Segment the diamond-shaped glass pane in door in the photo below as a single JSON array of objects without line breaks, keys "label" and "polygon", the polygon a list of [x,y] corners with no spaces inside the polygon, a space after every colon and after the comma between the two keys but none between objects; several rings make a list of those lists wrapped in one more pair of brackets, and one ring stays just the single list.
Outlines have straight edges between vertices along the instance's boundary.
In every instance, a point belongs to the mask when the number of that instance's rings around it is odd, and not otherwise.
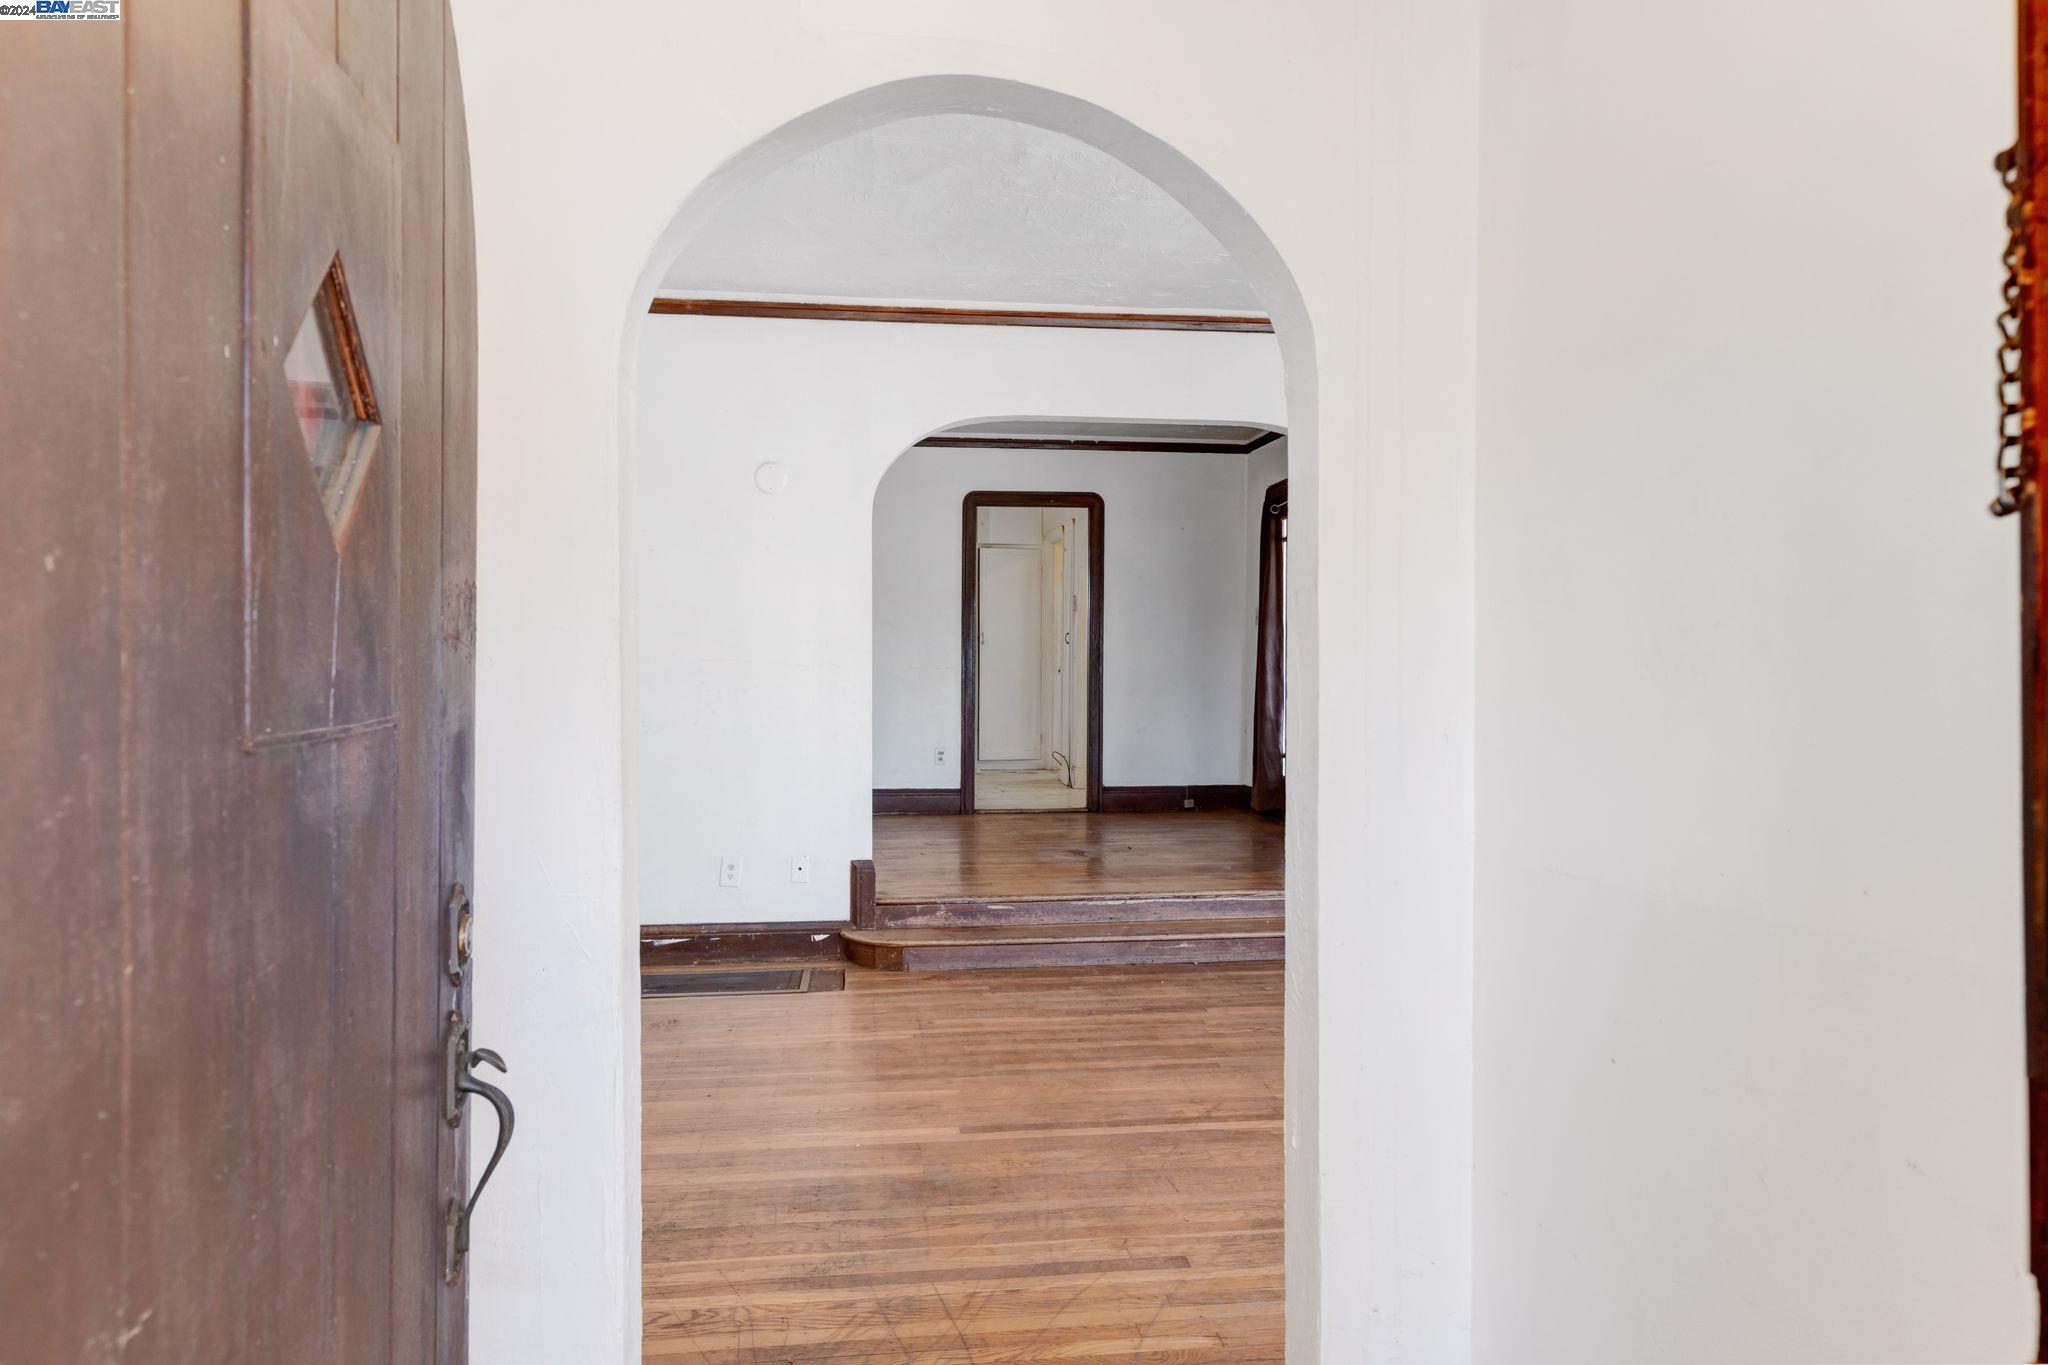
[{"label": "diamond-shaped glass pane in door", "polygon": [[305,315],[284,360],[284,372],[296,419],[335,544],[341,545],[351,509],[371,461],[379,427],[377,407],[340,259],[336,256]]}]

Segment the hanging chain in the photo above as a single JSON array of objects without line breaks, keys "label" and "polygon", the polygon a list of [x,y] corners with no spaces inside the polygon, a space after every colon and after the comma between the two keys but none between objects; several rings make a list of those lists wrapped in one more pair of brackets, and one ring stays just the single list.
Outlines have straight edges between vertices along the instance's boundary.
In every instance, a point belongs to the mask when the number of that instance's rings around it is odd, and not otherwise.
[{"label": "hanging chain", "polygon": [[2001,517],[2018,512],[2023,476],[2024,442],[2031,415],[2025,407],[2022,378],[2021,315],[2024,288],[2026,211],[2019,161],[2018,145],[1999,152],[1993,164],[2010,197],[2007,214],[2008,241],[2002,257],[2007,270],[2003,286],[2003,307],[1999,314],[1997,355],[1999,418],[1996,464],[1997,495],[1990,504],[1991,514]]}]

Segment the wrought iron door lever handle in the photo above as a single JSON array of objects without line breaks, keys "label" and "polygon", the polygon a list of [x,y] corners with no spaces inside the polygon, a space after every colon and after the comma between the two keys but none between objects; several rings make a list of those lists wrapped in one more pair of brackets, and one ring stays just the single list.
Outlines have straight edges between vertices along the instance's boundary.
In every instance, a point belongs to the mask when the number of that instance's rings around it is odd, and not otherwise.
[{"label": "wrought iron door lever handle", "polygon": [[493,1153],[466,1204],[458,1196],[451,1198],[447,1211],[447,1278],[451,1284],[458,1279],[469,1248],[471,1218],[484,1190],[508,1148],[513,1134],[515,1118],[514,1106],[505,1091],[473,1074],[473,1067],[478,1061],[493,1066],[503,1072],[509,1071],[503,1060],[494,1050],[479,1048],[466,1053],[454,1079],[454,1088],[459,1097],[477,1095],[487,1101],[495,1111],[498,1127]]}]

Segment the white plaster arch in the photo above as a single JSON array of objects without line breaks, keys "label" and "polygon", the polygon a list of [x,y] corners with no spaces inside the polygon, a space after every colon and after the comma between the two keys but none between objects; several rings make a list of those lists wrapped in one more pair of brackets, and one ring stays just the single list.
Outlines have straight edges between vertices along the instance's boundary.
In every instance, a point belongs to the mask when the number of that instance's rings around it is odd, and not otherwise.
[{"label": "white plaster arch", "polygon": [[[627,307],[620,342],[618,425],[619,513],[623,546],[630,547],[638,418],[638,359],[649,306],[677,257],[743,184],[820,146],[882,124],[933,114],[966,113],[1014,120],[1072,136],[1113,156],[1178,200],[1236,258],[1274,327],[1284,373],[1282,412],[1243,419],[1287,432],[1291,481],[1304,510],[1313,507],[1318,481],[1316,345],[1308,307],[1279,250],[1236,198],[1190,158],[1117,114],[1086,100],[1028,83],[986,76],[928,74],[875,85],[814,108],[745,146],[684,195],[647,255]],[[1316,1256],[1321,1178],[1314,1086],[1299,1081],[1318,1072],[1316,879],[1305,855],[1317,845],[1318,808],[1317,721],[1317,530],[1306,510],[1296,521],[1293,619],[1303,624],[1289,638],[1291,750],[1287,912],[1290,938],[1309,950],[1290,953],[1287,966],[1286,1113],[1289,1333],[1319,1337],[1321,1282],[1315,1264],[1299,1274],[1299,1262]],[[620,566],[622,741],[619,806],[623,828],[624,899],[629,911],[638,904],[634,826],[638,782],[632,730],[638,713],[634,566],[628,547]],[[629,1153],[633,1227],[638,1238],[638,1151]],[[895,456],[878,468],[866,491],[869,506]],[[958,421],[906,436],[897,455],[923,437]],[[1202,420],[1235,421],[1237,417],[1211,413]]]},{"label": "white plaster arch", "polygon": [[893,81],[855,92],[797,117],[745,147],[679,200],[675,214],[649,251],[628,314],[627,350],[661,281],[679,254],[741,185],[824,144],[879,125],[927,115],[961,113],[1008,119],[1064,133],[1114,156],[1180,201],[1240,262],[1281,337],[1293,370],[1313,371],[1313,344],[1307,309],[1295,281],[1272,242],[1231,195],[1196,164],[1170,146],[1108,110],[1081,99],[1022,82],[982,76],[934,75]]}]

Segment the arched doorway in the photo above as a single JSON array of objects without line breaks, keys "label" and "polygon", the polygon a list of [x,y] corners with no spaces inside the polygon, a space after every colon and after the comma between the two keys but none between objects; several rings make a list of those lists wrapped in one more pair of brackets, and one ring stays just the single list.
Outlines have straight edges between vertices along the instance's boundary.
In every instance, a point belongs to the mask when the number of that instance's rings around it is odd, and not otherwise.
[{"label": "arched doorway", "polygon": [[[786,679],[755,672],[745,656],[722,689],[714,685],[697,694],[706,710],[716,696],[731,700],[718,737],[687,733],[678,747],[704,765],[692,780],[685,765],[632,752],[658,727],[648,699],[676,697],[672,682],[709,660],[694,655],[683,669],[669,670],[661,658],[668,636],[654,640],[654,621],[674,621],[688,600],[762,592],[745,611],[715,611],[694,633],[732,659],[731,641],[788,619],[784,611],[820,567],[817,557],[778,540],[779,553],[760,558],[727,539],[729,575],[707,576],[704,560],[664,565],[647,548],[653,524],[671,525],[676,505],[665,500],[665,481],[691,457],[687,443],[672,438],[686,407],[701,415],[707,395],[677,391],[668,367],[657,384],[649,359],[655,321],[637,315],[629,330],[628,388],[622,404],[628,423],[625,521],[627,818],[628,894],[645,912],[651,897],[666,893],[677,867],[693,877],[712,849],[687,849],[671,868],[648,856],[673,844],[671,831],[709,824],[711,802],[742,808],[804,806],[811,828],[827,832],[866,814],[869,780],[844,781],[847,764],[817,759],[836,731],[827,713],[846,700],[828,685],[806,696]],[[684,205],[643,278],[652,312],[667,312],[653,292],[674,259],[702,234],[717,227],[719,209],[744,192],[749,182],[811,149],[866,130],[926,115],[965,113],[1052,129],[1109,154],[1159,184],[1243,263],[1273,328],[1275,410],[1218,413],[1293,429],[1293,461],[1312,460],[1312,418],[1297,397],[1312,405],[1305,318],[1276,255],[1241,211],[1184,159],[1099,109],[1028,87],[959,78],[934,78],[866,92],[807,116],[736,157]],[[801,542],[812,546],[837,505],[865,490],[871,496],[885,459],[917,435],[874,420],[879,404],[863,403],[841,448],[865,452],[840,461],[748,457],[745,468],[724,469],[721,487],[697,489],[725,522],[731,499],[772,499],[777,512],[745,534],[772,536],[809,517]],[[745,877],[759,871],[760,858],[717,853],[721,890],[743,893],[725,900],[775,922],[799,923],[786,907],[823,903],[818,891],[789,891],[775,865],[776,888],[757,901]],[[800,792],[789,780],[794,756],[763,763],[724,746],[729,736],[751,745],[767,728],[767,716],[747,711],[739,699],[752,691],[779,698],[778,731],[811,737],[811,760]],[[954,377],[966,388],[943,394],[956,411],[1076,411],[1098,419],[1112,414],[1088,409],[1088,394],[1071,401],[1022,402],[1012,391],[978,389],[988,376],[970,366]],[[859,642],[871,602],[851,598],[810,612],[811,638]],[[867,661],[864,652],[834,647],[812,650],[799,663],[815,678],[840,677],[843,660]],[[835,849],[828,846],[808,881],[797,885],[831,884]],[[699,442],[699,449],[739,442],[724,426]],[[1297,785],[1297,819],[1313,817],[1312,802]],[[786,412],[787,404],[756,403],[755,423],[763,410]],[[717,357],[699,354],[699,374],[715,369]],[[680,819],[669,801],[697,801]],[[805,848],[832,840],[805,835]],[[733,476],[742,471],[753,487],[743,489]],[[699,316],[732,310],[700,307]],[[1068,365],[1067,381],[1086,367]],[[1089,322],[1077,334],[1100,330]]]}]

